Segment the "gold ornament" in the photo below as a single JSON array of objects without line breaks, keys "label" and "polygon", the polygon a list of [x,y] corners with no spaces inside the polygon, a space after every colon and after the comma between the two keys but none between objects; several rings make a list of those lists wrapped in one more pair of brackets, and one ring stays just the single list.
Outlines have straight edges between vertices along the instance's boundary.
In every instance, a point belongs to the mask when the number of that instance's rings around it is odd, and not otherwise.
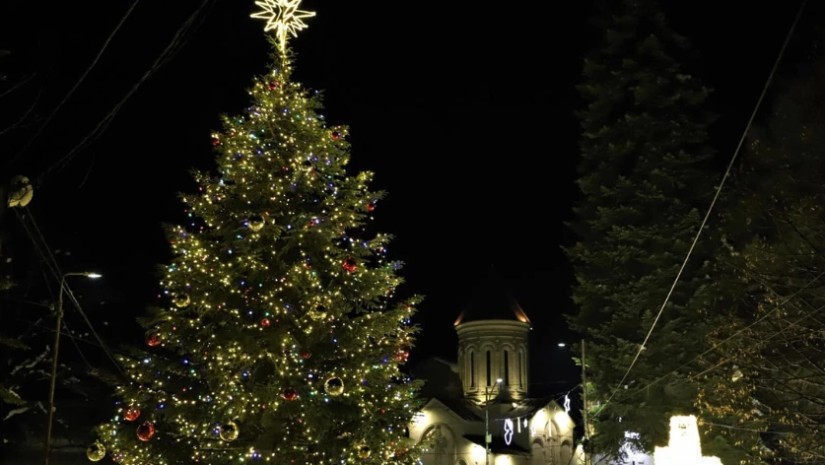
[{"label": "gold ornament", "polygon": [[189,295],[185,293],[178,293],[173,296],[173,302],[177,307],[182,308],[187,307],[191,301]]},{"label": "gold ornament", "polygon": [[308,314],[311,319],[315,321],[320,321],[326,319],[327,315],[326,308],[320,305],[315,309],[309,310]]},{"label": "gold ornament", "polygon": [[264,227],[265,223],[264,218],[260,215],[251,215],[248,221],[248,228],[254,232],[258,232]]},{"label": "gold ornament", "polygon": [[337,396],[341,395],[344,391],[344,385],[343,380],[339,377],[335,376],[326,380],[324,386],[325,391],[331,396]]},{"label": "gold ornament", "polygon": [[357,453],[358,457],[362,459],[367,459],[371,455],[371,451],[369,447],[365,444],[360,444],[362,445],[358,446]]},{"label": "gold ornament", "polygon": [[18,175],[11,179],[10,184],[10,190],[7,197],[8,207],[24,207],[28,205],[32,199],[33,195],[33,187],[31,182],[26,176]]},{"label": "gold ornament", "polygon": [[88,447],[86,451],[87,458],[91,461],[96,462],[102,460],[106,454],[106,450],[104,445],[98,441],[96,441]]},{"label": "gold ornament", "polygon": [[239,434],[239,429],[237,424],[233,421],[229,421],[220,427],[220,436],[223,441],[229,442],[233,441],[238,438]]}]

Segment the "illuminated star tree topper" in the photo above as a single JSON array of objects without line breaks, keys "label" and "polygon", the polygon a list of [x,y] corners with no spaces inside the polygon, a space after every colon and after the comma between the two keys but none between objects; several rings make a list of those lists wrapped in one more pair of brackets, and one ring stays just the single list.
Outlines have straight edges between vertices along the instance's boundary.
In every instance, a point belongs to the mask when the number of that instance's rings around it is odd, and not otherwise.
[{"label": "illuminated star tree topper", "polygon": [[297,9],[302,0],[261,0],[254,3],[264,10],[251,14],[252,18],[266,19],[267,23],[264,29],[265,31],[274,30],[278,40],[278,45],[279,51],[284,57],[286,54],[286,48],[287,34],[297,38],[297,31],[301,30],[307,27],[303,20],[307,18],[315,16],[315,12],[301,10]]}]

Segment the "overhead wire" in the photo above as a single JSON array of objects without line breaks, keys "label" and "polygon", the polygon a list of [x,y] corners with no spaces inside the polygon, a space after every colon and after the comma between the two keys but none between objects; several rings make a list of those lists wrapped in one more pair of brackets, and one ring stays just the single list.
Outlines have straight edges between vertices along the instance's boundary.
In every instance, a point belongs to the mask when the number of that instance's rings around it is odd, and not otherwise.
[{"label": "overhead wire", "polygon": [[[18,211],[18,217],[25,231],[31,240],[36,250],[52,275],[59,282],[61,273],[54,260],[50,250],[47,249],[48,254],[43,252],[42,244],[39,244],[28,225],[24,223],[20,217]],[[68,335],[78,354],[87,366],[91,367],[90,363],[72,335],[72,331],[69,324],[65,320],[61,323]],[[79,303],[71,292],[67,284],[64,288],[73,304],[76,308],[80,308]],[[48,278],[44,280],[48,283],[50,281]],[[57,312],[60,310],[55,308],[54,311]],[[62,289],[57,292],[64,291]]]},{"label": "overhead wire", "polygon": [[[749,329],[772,315],[790,301],[825,275],[825,270],[802,287],[777,304],[767,313],[746,326],[733,333],[724,339],[673,370],[666,373],[647,384],[629,392],[627,396],[631,396],[647,389],[660,382],[669,376],[692,364],[700,358],[712,352],[723,345],[737,337]],[[706,370],[696,375],[696,377],[709,371]],[[804,316],[797,321],[800,321],[808,316]],[[825,308],[824,306],[814,310]]]},{"label": "overhead wire", "polygon": [[51,173],[62,170],[70,160],[76,156],[78,152],[84,148],[106,130],[129,99],[140,87],[150,77],[164,64],[174,56],[185,42],[181,40],[192,27],[196,19],[202,20],[199,16],[200,12],[214,0],[204,0],[194,13],[190,15],[180,28],[176,31],[171,41],[156,59],[149,68],[132,87],[98,123],[92,130],[65,155],[45,170],[40,181]]},{"label": "overhead wire", "polygon": [[[64,168],[71,159],[94,138],[105,130],[123,105],[150,76],[175,55],[186,42],[186,34],[195,26],[199,25],[203,20],[201,16],[204,9],[216,0],[204,0],[177,31],[168,45],[141,78],[92,131],[64,156],[45,170],[40,177],[41,186],[45,178],[55,170]],[[139,0],[135,0],[109,35],[90,65],[40,126],[37,131],[14,157],[12,161],[18,159],[33,143],[94,68],[114,37],[138,4]],[[29,209],[25,207],[26,213],[25,217],[16,209],[18,219],[49,270],[53,278],[59,281],[63,275],[51,250],[48,246]],[[99,335],[74,295],[70,286],[67,284],[63,287],[69,299],[83,319],[105,354],[122,374],[126,375],[109,348]],[[69,338],[83,360],[88,364],[87,359],[73,337]],[[26,219],[30,221],[31,225],[27,224]],[[66,330],[71,332],[67,325]]]},{"label": "overhead wire", "polygon": [[20,150],[16,153],[12,159],[12,163],[19,159],[31,146],[81,84],[96,65],[111,42],[114,37],[126,21],[139,2],[141,0],[135,0],[122,17],[119,22],[111,32],[98,52],[90,64],[67,93],[38,127],[34,134],[32,135]]},{"label": "overhead wire", "polygon": [[216,0],[203,0],[200,6],[193,12],[176,32],[170,42],[155,60],[150,67],[127,92],[83,139],[79,142],[62,157],[44,170],[40,178],[41,185],[46,177],[63,169],[77,154],[106,130],[120,110],[134,93],[139,89],[142,84],[175,55],[188,40],[186,36],[194,26],[198,26],[203,20],[202,13],[204,9]]},{"label": "overhead wire", "polygon": [[[23,226],[24,230],[31,240],[36,250],[47,267],[53,278],[56,282],[61,282],[64,275],[60,269],[53,254],[28,207],[22,207],[27,211],[25,220],[17,208],[15,209],[18,219]],[[75,308],[81,316],[88,327],[90,332],[97,341],[106,356],[115,366],[120,373],[125,375],[123,369],[117,361],[112,352],[97,332],[68,284],[67,282],[58,292],[65,292]],[[81,357],[88,362],[74,338],[70,338]],[[31,223],[29,225],[26,220]]]},{"label": "overhead wire", "polygon": [[[33,99],[26,109],[17,119],[17,120],[8,124],[0,130],[0,137],[16,129],[23,127],[23,124],[36,107],[40,97],[42,94],[42,88]],[[0,99],[14,90],[20,87],[33,78],[33,74],[26,78],[2,94],[0,94]]]},{"label": "overhead wire", "polygon": [[639,358],[642,352],[646,349],[646,345],[677,285],[716,203],[741,149],[771,83],[798,23],[807,1],[803,0],[797,12],[794,20],[787,34],[761,92],[723,175],[712,200],[675,278],[643,341],[640,345],[632,361],[620,381],[600,409],[601,411],[607,406],[624,384]]}]

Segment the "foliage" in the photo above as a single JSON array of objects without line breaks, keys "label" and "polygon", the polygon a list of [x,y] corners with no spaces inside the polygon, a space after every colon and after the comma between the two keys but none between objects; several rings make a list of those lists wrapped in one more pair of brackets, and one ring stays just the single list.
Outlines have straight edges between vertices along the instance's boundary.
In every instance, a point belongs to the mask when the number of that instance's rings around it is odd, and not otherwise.
[{"label": "foliage", "polygon": [[[595,21],[605,34],[584,61],[582,82],[578,87],[586,105],[578,114],[582,128],[578,185],[583,197],[574,207],[575,219],[569,224],[578,241],[567,250],[576,278],[573,293],[576,311],[569,319],[572,327],[586,339],[588,381],[592,383],[587,416],[595,433],[590,437],[591,449],[598,454],[619,455],[629,435],[632,446],[652,452],[654,445],[666,445],[670,415],[695,413],[696,386],[689,375],[697,368],[692,362],[703,347],[690,341],[703,340],[708,329],[707,319],[723,298],[716,293],[712,258],[718,249],[715,230],[704,231],[671,295],[670,289],[698,231],[720,175],[707,142],[707,127],[714,119],[705,109],[709,90],[684,71],[678,59],[689,51],[686,40],[671,30],[654,0],[612,2]],[[648,342],[641,347],[655,320],[657,325]]]},{"label": "foliage", "polygon": [[717,327],[708,337],[714,351],[703,357],[707,371],[698,405],[721,426],[719,432],[752,450],[753,464],[767,456],[796,463],[821,462],[825,457],[825,358],[825,218],[825,191],[821,182],[825,169],[821,154],[825,146],[825,137],[819,130],[825,123],[825,93],[820,85],[825,75],[825,61],[817,59],[800,68],[796,76],[782,79],[774,91],[773,104],[761,123],[751,132],[747,151],[737,174],[735,188],[726,221],[730,235],[731,249],[727,259],[744,286],[745,293],[738,305],[720,313]]}]

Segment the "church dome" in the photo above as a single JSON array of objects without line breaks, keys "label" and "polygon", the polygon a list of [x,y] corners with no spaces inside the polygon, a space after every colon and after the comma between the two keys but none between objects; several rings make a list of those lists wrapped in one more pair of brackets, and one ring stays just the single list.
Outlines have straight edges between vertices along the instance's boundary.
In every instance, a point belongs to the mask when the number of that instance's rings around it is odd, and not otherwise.
[{"label": "church dome", "polygon": [[462,310],[455,321],[454,325],[475,321],[500,320],[515,320],[530,325],[530,321],[525,312],[511,294],[502,277],[492,266],[487,277],[474,290],[469,301]]}]

